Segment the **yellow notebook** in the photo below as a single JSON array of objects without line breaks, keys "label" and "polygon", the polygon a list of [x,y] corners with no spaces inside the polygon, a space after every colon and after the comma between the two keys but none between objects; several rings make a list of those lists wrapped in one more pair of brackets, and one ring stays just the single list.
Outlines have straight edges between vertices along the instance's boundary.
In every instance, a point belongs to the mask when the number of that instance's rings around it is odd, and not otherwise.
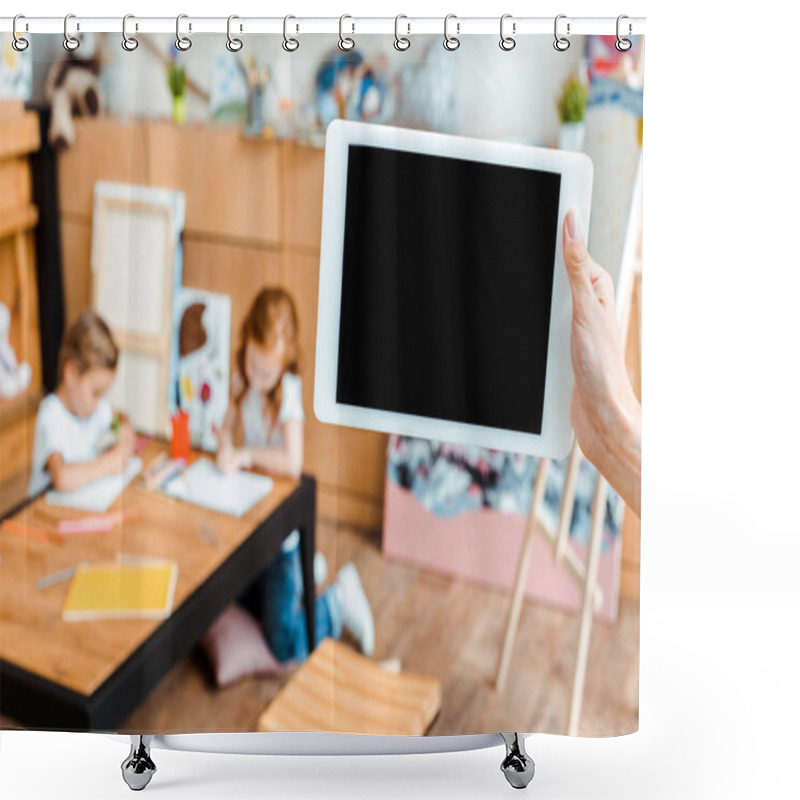
[{"label": "yellow notebook", "polygon": [[84,563],[77,565],[63,609],[62,616],[65,621],[74,621],[100,619],[165,618],[171,614],[177,576],[177,564],[170,560],[144,560]]}]

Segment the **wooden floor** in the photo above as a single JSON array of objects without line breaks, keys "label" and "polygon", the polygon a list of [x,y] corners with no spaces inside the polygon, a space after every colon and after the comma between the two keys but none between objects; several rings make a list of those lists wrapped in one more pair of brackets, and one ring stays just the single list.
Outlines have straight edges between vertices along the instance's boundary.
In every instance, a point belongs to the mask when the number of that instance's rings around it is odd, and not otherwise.
[{"label": "wooden floor", "polygon": [[[441,678],[443,691],[442,708],[428,734],[433,735],[493,732],[510,730],[565,733],[578,631],[576,617],[527,602],[523,608],[508,684],[499,698],[492,687],[510,598],[507,594],[385,560],[380,549],[380,534],[322,521],[318,526],[318,548],[327,555],[330,580],[340,565],[352,560],[356,565],[373,609],[376,627],[376,659],[400,657],[403,670]],[[198,647],[177,664],[119,731],[195,732],[256,730],[257,718],[289,677],[252,679],[221,691],[214,688],[204,655]],[[596,624],[593,629],[581,730],[582,735],[601,736],[630,733],[638,729],[638,692],[639,624],[638,601],[622,600],[618,622],[612,626]],[[0,727],[18,727],[14,720],[0,716]]]}]

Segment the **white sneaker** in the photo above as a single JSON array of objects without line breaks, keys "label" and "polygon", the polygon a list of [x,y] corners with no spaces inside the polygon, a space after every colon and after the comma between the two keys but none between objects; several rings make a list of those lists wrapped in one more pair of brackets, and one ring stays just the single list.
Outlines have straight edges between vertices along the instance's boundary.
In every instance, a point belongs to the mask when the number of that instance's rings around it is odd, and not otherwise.
[{"label": "white sneaker", "polygon": [[344,565],[339,571],[337,578],[342,617],[342,626],[358,640],[363,654],[369,656],[374,652],[375,635],[373,618],[370,606],[354,564],[352,562]]},{"label": "white sneaker", "polygon": [[282,549],[284,553],[289,553],[299,547],[300,539],[300,535],[299,530],[295,529],[285,538],[282,544]]},{"label": "white sneaker", "polygon": [[[317,551],[314,556],[313,567],[314,582],[317,587],[321,586],[327,580],[328,572],[326,559],[323,553]],[[289,553],[300,547],[300,536],[299,531],[295,529],[286,538],[282,544],[282,549],[284,553]]]},{"label": "white sneaker", "polygon": [[328,573],[326,558],[322,552],[318,551],[314,554],[313,570],[315,585],[318,587],[326,582]]},{"label": "white sneaker", "polygon": [[396,657],[392,657],[378,662],[379,666],[391,673],[399,675],[402,667],[400,659]]}]

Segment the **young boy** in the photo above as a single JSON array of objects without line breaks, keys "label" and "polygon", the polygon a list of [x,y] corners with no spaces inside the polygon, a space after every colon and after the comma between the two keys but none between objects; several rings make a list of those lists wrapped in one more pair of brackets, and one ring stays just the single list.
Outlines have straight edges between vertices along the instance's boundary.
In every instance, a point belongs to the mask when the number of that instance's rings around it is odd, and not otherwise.
[{"label": "young boy", "polygon": [[123,472],[134,446],[134,433],[127,420],[120,421],[118,442],[101,454],[99,446],[112,425],[113,417],[111,406],[104,397],[113,382],[119,353],[107,324],[94,311],[84,311],[67,331],[62,341],[59,357],[57,390],[45,398],[40,405],[36,421],[29,495],[36,495],[50,486],[59,491],[71,491],[104,476]]}]

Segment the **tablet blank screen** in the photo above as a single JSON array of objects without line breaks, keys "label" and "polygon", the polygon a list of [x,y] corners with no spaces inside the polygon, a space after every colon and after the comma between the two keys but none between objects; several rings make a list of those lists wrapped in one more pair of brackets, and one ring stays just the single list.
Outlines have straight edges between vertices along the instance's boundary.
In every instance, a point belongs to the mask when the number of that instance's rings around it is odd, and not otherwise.
[{"label": "tablet blank screen", "polygon": [[350,144],[348,158],[340,330],[338,348],[337,403],[536,434],[541,434],[561,177],[555,173]]}]

